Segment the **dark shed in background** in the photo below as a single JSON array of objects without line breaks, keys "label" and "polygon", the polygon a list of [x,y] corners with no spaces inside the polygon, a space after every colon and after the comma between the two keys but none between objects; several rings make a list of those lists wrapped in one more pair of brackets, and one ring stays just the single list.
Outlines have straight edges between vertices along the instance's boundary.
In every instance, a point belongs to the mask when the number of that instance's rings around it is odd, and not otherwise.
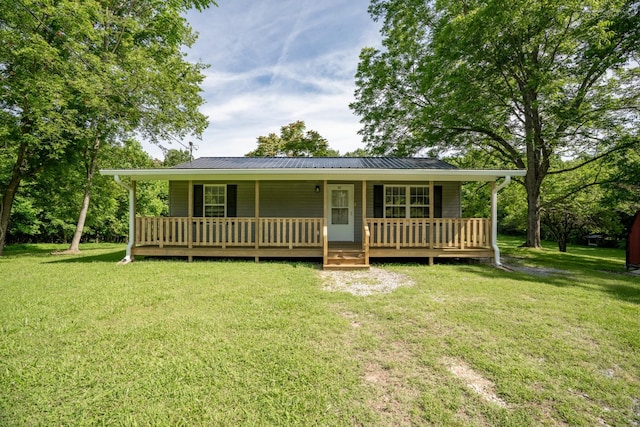
[{"label": "dark shed in background", "polygon": [[640,269],[640,210],[635,215],[635,216],[631,225],[629,233],[627,238],[626,259],[626,265],[627,269]]}]

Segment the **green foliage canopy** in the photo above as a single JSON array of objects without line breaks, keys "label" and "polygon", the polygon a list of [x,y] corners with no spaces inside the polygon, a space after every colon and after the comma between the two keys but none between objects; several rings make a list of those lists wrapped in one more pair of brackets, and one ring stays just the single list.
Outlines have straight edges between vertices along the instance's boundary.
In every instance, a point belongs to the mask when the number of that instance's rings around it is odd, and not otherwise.
[{"label": "green foliage canopy", "polygon": [[161,2],[148,0],[104,1],[91,0],[80,2],[68,0],[38,2],[33,0],[0,3],[0,146],[3,151],[0,167],[0,256],[4,244],[10,211],[22,180],[33,177],[60,160],[78,156],[85,165],[88,195],[95,168],[100,159],[100,147],[106,144],[115,144],[136,134],[155,142],[190,134],[200,135],[207,124],[206,117],[197,111],[203,101],[200,95],[203,65],[187,63],[181,49],[195,42],[195,35],[182,15],[189,8],[202,9],[216,3],[211,0],[180,0]]},{"label": "green foliage canopy", "polygon": [[272,133],[266,136],[258,136],[257,141],[258,148],[246,154],[247,157],[326,157],[331,155],[337,153],[329,148],[328,141],[317,132],[313,130],[306,131],[306,126],[304,121],[297,121],[281,127],[280,135]]},{"label": "green foliage canopy", "polygon": [[543,181],[550,174],[563,172],[552,167],[557,159],[589,154],[591,162],[630,147],[638,147],[640,76],[637,57],[640,40],[640,13],[637,1],[617,0],[560,0],[555,2],[515,0],[507,4],[499,0],[471,1],[373,0],[369,9],[373,18],[382,22],[383,47],[379,50],[368,47],[362,51],[356,78],[356,100],[350,107],[362,117],[362,134],[370,149],[379,154],[411,155],[418,152],[443,153],[465,152],[473,148],[489,153],[502,165],[526,169],[528,246],[540,245],[540,193]]}]

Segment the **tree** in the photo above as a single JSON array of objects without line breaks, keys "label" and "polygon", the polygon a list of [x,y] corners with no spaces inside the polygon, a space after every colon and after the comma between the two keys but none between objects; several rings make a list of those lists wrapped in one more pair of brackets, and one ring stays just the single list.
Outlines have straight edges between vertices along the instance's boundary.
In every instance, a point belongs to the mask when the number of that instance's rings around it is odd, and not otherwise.
[{"label": "tree", "polygon": [[498,0],[472,1],[373,0],[369,10],[374,20],[382,20],[383,49],[365,48],[361,53],[356,79],[356,100],[350,107],[362,117],[364,140],[375,153],[405,155],[420,151],[464,153],[472,148],[485,151],[495,157],[501,165],[528,170],[524,182],[527,194],[527,246],[540,247],[541,186],[547,176],[566,172],[551,166],[559,157],[572,158],[589,153],[589,159],[572,170],[630,147],[639,148],[639,69],[636,56],[640,45],[640,16],[637,2],[621,0],[562,0],[554,2],[515,0],[506,7]]},{"label": "tree", "polygon": [[22,179],[36,175],[52,161],[73,151],[84,165],[85,174],[84,195],[77,226],[70,250],[77,250],[89,205],[93,180],[104,145],[115,144],[136,132],[156,141],[192,132],[198,136],[206,125],[206,118],[196,110],[202,102],[199,92],[203,65],[184,62],[181,48],[192,43],[196,39],[181,13],[192,7],[201,9],[215,3],[210,0],[182,0],[163,2],[129,0],[125,1],[79,2],[62,0],[52,4],[44,4],[30,0],[20,0],[15,4],[3,4],[0,8],[0,72],[3,78],[2,109],[0,138],[4,140],[11,158],[11,173],[5,172],[2,182],[2,204],[0,219],[0,255],[4,244],[9,215],[15,194]]},{"label": "tree", "polygon": [[62,32],[58,29],[73,21],[73,17],[54,7],[45,7],[36,15],[32,15],[25,2],[0,2],[0,79],[2,86],[0,93],[0,190],[0,256],[2,254],[7,235],[10,215],[19,187],[23,179],[35,176],[51,163],[62,156],[67,147],[69,139],[80,132],[75,126],[73,109],[69,108],[70,88],[74,83],[70,76],[74,76],[77,70],[77,61],[72,61],[70,51],[61,47]]},{"label": "tree", "polygon": [[[602,165],[596,162],[560,175],[550,175],[543,184],[543,194],[541,198],[541,223],[543,230],[547,230],[556,241],[560,252],[566,252],[568,243],[572,240],[580,241],[584,235],[593,233],[617,235],[621,229],[619,218],[616,212],[616,206],[607,205],[603,200],[606,184],[612,182],[613,176],[612,170],[602,168]],[[584,163],[587,158],[577,158],[554,166],[559,169],[570,169],[574,166]]]},{"label": "tree", "polygon": [[353,151],[345,153],[342,157],[366,157],[371,156],[369,152],[362,148],[358,148]]},{"label": "tree", "polygon": [[[38,242],[60,242],[69,243],[73,237],[78,217],[78,207],[82,202],[85,191],[79,183],[83,182],[85,173],[83,164],[75,161],[66,162],[58,161],[33,178],[24,180],[13,206],[7,240],[8,243],[25,241]],[[96,174],[93,181],[91,204],[88,210],[82,241],[91,240],[122,241],[127,237],[128,219],[128,197],[126,192],[109,177]],[[108,145],[103,148],[103,158],[102,167],[111,168],[141,168],[158,167],[157,161],[153,160],[144,150],[139,142],[132,140],[126,140],[116,145]],[[168,214],[168,183],[163,181],[139,182],[137,189],[137,211],[146,216],[159,216]]]},{"label": "tree", "polygon": [[[195,4],[191,1],[171,2],[147,2],[111,0],[99,3],[91,9],[91,18],[88,22],[92,39],[81,44],[85,58],[94,57],[88,74],[97,81],[90,90],[84,90],[82,105],[77,109],[83,113],[87,137],[80,140],[84,153],[83,158],[86,172],[85,191],[75,233],[68,251],[77,253],[91,197],[91,190],[102,148],[106,144],[113,144],[137,131],[156,141],[176,135],[183,138],[188,132],[199,136],[207,125],[206,119],[197,109],[204,102],[199,94],[199,86],[203,79],[201,72],[203,65],[185,62],[181,48],[193,44],[195,37],[181,14]],[[207,6],[212,1],[202,1],[195,6]]]},{"label": "tree", "polygon": [[280,137],[273,132],[266,136],[258,136],[257,141],[258,148],[246,154],[247,157],[327,157],[338,153],[329,148],[327,140],[321,136],[318,132],[311,130],[305,132],[306,126],[303,121],[297,121],[281,127]]},{"label": "tree", "polygon": [[162,165],[165,167],[170,167],[175,166],[182,163],[188,162],[192,160],[192,156],[188,150],[174,149],[168,149],[164,154],[164,160]]}]

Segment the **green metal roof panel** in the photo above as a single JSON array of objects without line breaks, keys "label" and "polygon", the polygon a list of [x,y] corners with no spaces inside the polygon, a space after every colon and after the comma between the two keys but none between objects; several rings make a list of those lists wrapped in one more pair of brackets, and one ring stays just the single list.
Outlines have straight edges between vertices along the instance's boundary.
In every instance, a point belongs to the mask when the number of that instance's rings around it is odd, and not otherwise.
[{"label": "green metal roof panel", "polygon": [[233,170],[249,169],[253,170],[262,169],[388,169],[404,169],[457,169],[456,167],[440,160],[432,158],[403,158],[381,157],[269,157],[262,158],[239,157],[202,157],[192,161],[183,163],[173,167],[173,169],[194,169]]}]

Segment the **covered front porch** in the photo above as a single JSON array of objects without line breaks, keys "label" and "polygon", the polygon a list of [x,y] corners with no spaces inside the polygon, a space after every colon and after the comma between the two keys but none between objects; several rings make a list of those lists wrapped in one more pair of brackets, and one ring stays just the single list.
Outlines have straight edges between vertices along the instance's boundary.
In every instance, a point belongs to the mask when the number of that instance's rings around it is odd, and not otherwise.
[{"label": "covered front porch", "polygon": [[[369,268],[370,258],[425,258],[432,264],[435,258],[492,258],[499,264],[499,252],[496,244],[497,192],[515,176],[522,176],[525,171],[461,170],[434,159],[339,158],[325,159],[284,159],[202,158],[171,169],[136,170],[102,170],[130,190],[130,233],[126,261],[138,256],[181,256],[191,261],[194,257],[250,257],[257,261],[263,258],[316,258],[322,260],[325,269]],[[169,180],[169,217],[148,217],[136,215],[136,183],[140,180]],[[462,181],[489,181],[491,189],[491,218],[463,218],[461,214],[461,185]],[[128,184],[120,180],[120,174],[131,177]]]},{"label": "covered front porch", "polygon": [[363,241],[349,242],[329,242],[326,218],[204,218],[182,217],[139,217],[135,218],[135,243],[132,249],[132,255],[203,257],[253,257],[257,262],[260,258],[283,257],[322,258],[324,267],[338,266],[345,268],[359,265],[367,267],[371,257],[427,257],[430,261],[439,257],[494,257],[490,219],[482,218],[385,219],[365,218],[362,233]]}]

